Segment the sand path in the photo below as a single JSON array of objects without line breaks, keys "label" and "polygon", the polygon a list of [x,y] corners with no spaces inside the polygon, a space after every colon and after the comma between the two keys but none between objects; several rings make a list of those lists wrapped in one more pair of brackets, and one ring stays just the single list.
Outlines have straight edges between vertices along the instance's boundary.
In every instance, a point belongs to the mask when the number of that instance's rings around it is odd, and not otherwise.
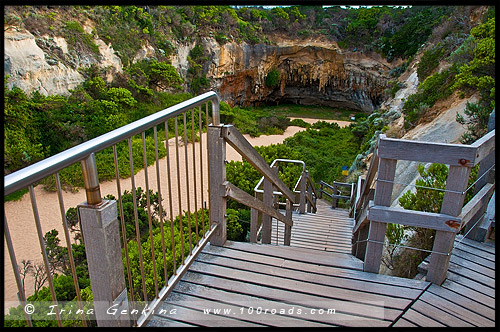
[{"label": "sand path", "polygon": [[[30,195],[26,194],[18,201],[4,202],[5,214],[12,239],[17,262],[25,259],[39,264],[43,263],[31,205]],[[190,142],[187,146],[188,158],[189,196],[190,205],[192,210],[201,208],[201,201],[208,201],[208,184],[206,134],[202,134],[203,173],[200,164],[200,143],[196,142],[194,147],[195,153],[195,165],[193,165],[193,146]],[[43,234],[55,228],[58,232],[61,245],[66,246],[57,193],[44,191],[40,186],[36,186],[34,191]],[[171,138],[169,142],[170,170],[172,185],[172,211],[174,216],[178,214],[179,209],[178,188],[181,188],[181,194],[182,210],[187,210],[187,192],[185,164],[185,146],[179,146],[180,182],[177,188],[175,138]],[[6,243],[4,239],[4,297],[6,312],[8,307],[18,305],[17,296],[17,289],[10,259],[6,248]],[[283,135],[270,135],[253,138],[248,135],[243,135],[254,146],[268,145],[282,143],[285,138],[292,136],[305,128],[291,126],[286,129]],[[159,160],[160,182],[163,205],[167,210],[168,217],[170,215],[167,174],[167,157]],[[85,191],[81,189],[78,193],[63,192],[64,209],[75,207],[86,200]],[[117,187],[116,180],[101,183],[101,196],[111,194],[117,197]],[[147,169],[150,190],[158,191],[156,163]],[[145,170],[141,170],[134,177],[136,187],[146,188]],[[241,161],[241,156],[227,144],[226,157],[228,161],[234,160]],[[26,296],[33,294],[33,279],[30,275],[26,280]],[[120,180],[121,191],[131,190],[131,178]],[[197,207],[194,206],[195,193],[193,179],[196,179],[197,189],[196,193]],[[341,126],[349,125],[347,121],[336,121]],[[312,119],[303,119],[307,122],[312,123],[318,120]],[[203,182],[203,197],[200,189]]]}]

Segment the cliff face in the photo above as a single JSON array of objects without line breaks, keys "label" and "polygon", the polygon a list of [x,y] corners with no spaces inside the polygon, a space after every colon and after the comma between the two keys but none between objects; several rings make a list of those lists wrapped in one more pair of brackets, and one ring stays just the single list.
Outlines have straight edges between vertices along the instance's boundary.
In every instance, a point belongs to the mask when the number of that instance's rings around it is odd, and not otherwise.
[{"label": "cliff face", "polygon": [[[211,80],[212,88],[220,94],[221,99],[232,105],[248,106],[264,103],[276,104],[285,102],[309,105],[321,105],[359,110],[371,112],[383,102],[383,92],[389,79],[388,71],[393,67],[377,54],[363,54],[355,52],[343,52],[329,41],[280,41],[274,45],[259,44],[255,45],[231,43],[220,45],[212,38],[204,38],[202,43],[210,58],[203,69]],[[35,36],[28,31],[18,27],[6,27],[4,37],[5,46],[4,61],[5,74],[10,76],[8,87],[17,86],[28,93],[38,90],[44,95],[56,94],[67,95],[69,91],[85,80],[76,68],[95,65],[111,68],[108,80],[112,81],[112,73],[122,71],[121,61],[114,53],[113,49],[98,38],[94,40],[99,47],[99,56],[80,53],[70,50],[64,38],[50,38],[46,36]],[[192,43],[175,43],[176,51],[170,60],[181,76],[185,79],[189,65],[187,59],[190,50],[196,45]],[[266,77],[272,69],[280,72],[279,85],[274,87],[265,86]],[[155,53],[151,45],[147,44],[137,54],[134,61],[154,57]]]},{"label": "cliff face", "polygon": [[[275,45],[254,45],[230,43],[219,46],[210,40],[204,40],[204,47],[210,50],[211,58],[207,76],[211,78],[222,99],[234,105],[255,105],[263,102],[268,103],[289,102],[308,105],[321,105],[360,110],[371,112],[383,102],[383,93],[389,79],[389,70],[393,67],[376,54],[362,54],[354,52],[342,52],[330,43],[297,43],[290,41]],[[266,86],[266,77],[271,70],[279,71],[279,86],[273,87]]]}]

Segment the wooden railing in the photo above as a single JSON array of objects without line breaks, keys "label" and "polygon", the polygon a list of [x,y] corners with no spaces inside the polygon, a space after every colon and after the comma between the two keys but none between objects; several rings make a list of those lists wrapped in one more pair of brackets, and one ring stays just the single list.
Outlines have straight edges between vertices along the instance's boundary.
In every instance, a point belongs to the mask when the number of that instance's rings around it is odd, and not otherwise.
[{"label": "wooden railing", "polygon": [[[467,225],[479,209],[487,203],[495,187],[494,183],[486,183],[467,204],[463,205],[471,168],[489,156],[494,155],[495,147],[495,131],[493,130],[472,145],[433,143],[388,138],[384,135],[380,135],[365,182],[359,178],[357,193],[351,208],[351,214],[355,219],[355,226],[353,230],[353,254],[364,260],[364,270],[378,273],[380,266],[387,223],[391,223],[435,229],[436,233],[427,276],[427,280],[440,285],[445,279],[456,234]],[[450,165],[444,197],[440,213],[413,211],[390,207],[397,160],[438,163]],[[371,187],[375,179],[376,185],[374,191]]]},{"label": "wooden railing", "polygon": [[[320,186],[319,193],[319,198],[322,198],[322,194],[326,194],[328,196],[332,199],[332,207],[334,210],[337,206],[339,198],[347,201],[354,197],[354,191],[356,187],[355,183],[332,182],[331,185],[323,181],[318,182]],[[343,195],[339,187],[345,187],[349,188],[350,194],[349,196]],[[331,193],[326,190],[324,189],[330,189]]]},{"label": "wooden railing", "polygon": [[[262,213],[262,243],[271,243],[271,220],[274,218],[285,224],[284,245],[290,244],[292,222],[292,207],[296,200],[295,193],[288,188],[279,177],[277,167],[270,167],[266,162],[243,136],[242,134],[231,125],[211,125],[208,129],[209,176],[210,206],[210,222],[219,224],[219,230],[211,240],[211,244],[222,245],[226,242],[226,201],[228,197],[251,208],[251,221],[250,238],[251,242],[256,242],[257,230],[257,223],[255,222],[258,212]],[[264,176],[264,196],[262,201],[237,187],[226,180],[225,160],[226,150],[226,142],[230,145],[257,170]],[[281,214],[273,205],[273,198],[274,186],[286,199],[286,215]]]}]

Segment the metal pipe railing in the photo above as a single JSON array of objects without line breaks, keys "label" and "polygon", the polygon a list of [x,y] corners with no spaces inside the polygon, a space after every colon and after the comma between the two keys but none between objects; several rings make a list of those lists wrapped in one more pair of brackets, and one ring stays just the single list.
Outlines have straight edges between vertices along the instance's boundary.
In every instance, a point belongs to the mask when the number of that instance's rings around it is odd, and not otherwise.
[{"label": "metal pipe railing", "polygon": [[112,146],[128,138],[138,134],[164,122],[168,119],[181,114],[191,108],[203,105],[209,101],[212,102],[212,121],[214,125],[219,124],[220,120],[218,95],[214,92],[208,92],[201,95],[180,103],[124,126],[107,133],[31,165],[4,177],[4,195],[10,194],[44,178],[68,166],[85,159],[90,155]]}]

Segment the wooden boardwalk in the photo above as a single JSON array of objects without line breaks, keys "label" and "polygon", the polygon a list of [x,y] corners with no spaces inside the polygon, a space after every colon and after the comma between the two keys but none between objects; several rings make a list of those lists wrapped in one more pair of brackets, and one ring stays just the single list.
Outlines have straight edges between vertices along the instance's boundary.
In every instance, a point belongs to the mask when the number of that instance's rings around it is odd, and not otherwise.
[{"label": "wooden boardwalk", "polygon": [[[246,326],[315,327],[333,326],[362,327],[400,327],[415,326],[428,327],[495,326],[494,246],[464,239],[454,250],[447,279],[441,287],[428,282],[363,272],[363,262],[353,256],[341,245],[333,245],[329,236],[340,228],[345,230],[345,238],[352,233],[352,226],[346,227],[350,222],[346,211],[323,206],[318,209],[318,218],[309,219],[310,214],[293,216],[294,221],[291,246],[257,244],[227,241],[223,247],[207,245],[146,326],[187,326],[230,327]],[[307,232],[307,225],[316,230]],[[344,212],[345,220],[337,217]]]},{"label": "wooden boardwalk", "polygon": [[[354,220],[348,216],[348,211],[343,209],[332,209],[329,204],[322,200],[317,200],[317,213],[311,213],[301,214],[294,212],[292,217],[294,222],[291,238],[290,246],[351,254],[351,248],[352,230],[354,226]],[[273,219],[272,226],[272,243],[276,243],[283,244],[284,224]]]}]

